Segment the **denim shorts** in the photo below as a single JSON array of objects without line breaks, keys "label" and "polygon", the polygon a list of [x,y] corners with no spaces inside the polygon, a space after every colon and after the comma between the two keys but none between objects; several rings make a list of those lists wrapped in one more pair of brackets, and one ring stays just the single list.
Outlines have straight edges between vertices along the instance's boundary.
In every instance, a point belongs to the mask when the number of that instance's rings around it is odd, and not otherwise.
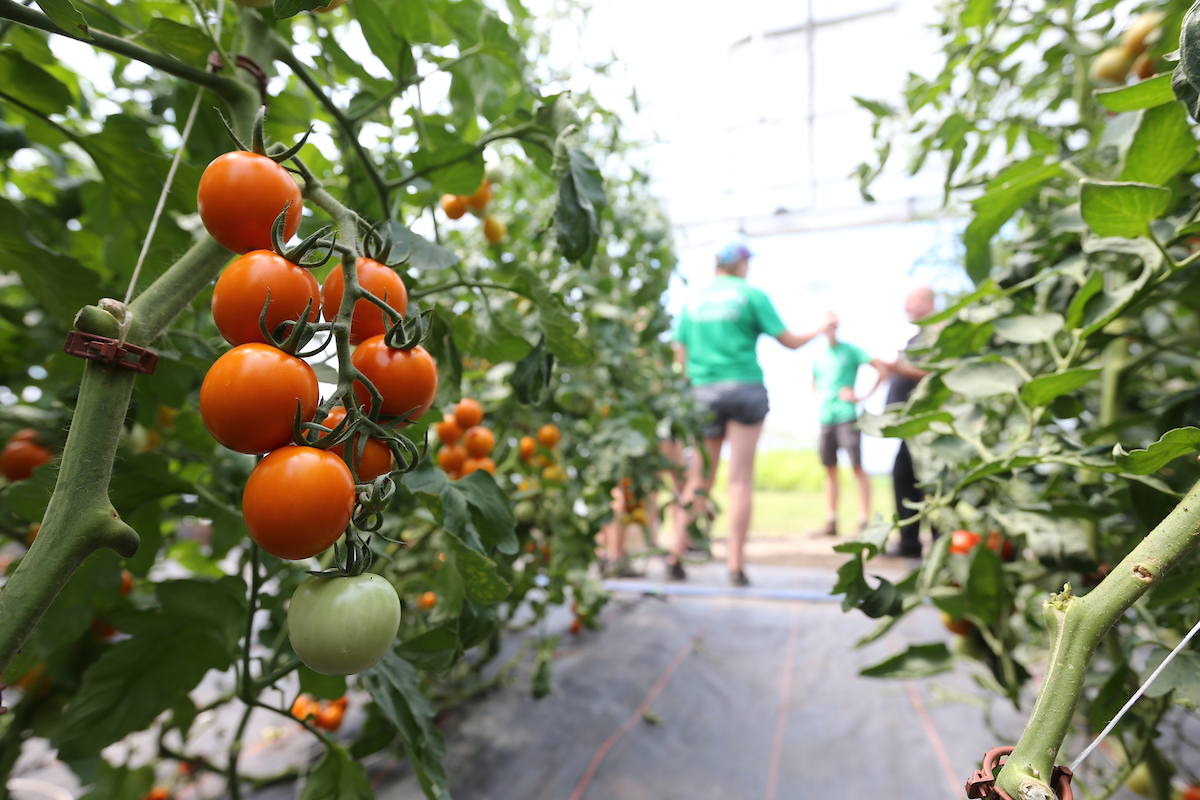
[{"label": "denim shorts", "polygon": [[693,392],[698,406],[706,418],[703,432],[706,438],[719,438],[725,435],[726,426],[729,421],[750,425],[762,422],[769,411],[768,395],[764,385],[760,383],[723,382],[694,387]]}]

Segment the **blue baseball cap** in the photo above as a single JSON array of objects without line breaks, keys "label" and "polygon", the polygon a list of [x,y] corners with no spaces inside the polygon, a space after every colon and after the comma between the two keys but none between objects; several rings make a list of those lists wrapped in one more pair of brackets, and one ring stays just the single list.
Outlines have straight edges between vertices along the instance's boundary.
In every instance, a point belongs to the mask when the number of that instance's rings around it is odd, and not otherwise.
[{"label": "blue baseball cap", "polygon": [[721,247],[717,254],[717,262],[719,265],[726,266],[734,264],[743,259],[750,259],[754,254],[745,243],[739,240],[734,240]]}]

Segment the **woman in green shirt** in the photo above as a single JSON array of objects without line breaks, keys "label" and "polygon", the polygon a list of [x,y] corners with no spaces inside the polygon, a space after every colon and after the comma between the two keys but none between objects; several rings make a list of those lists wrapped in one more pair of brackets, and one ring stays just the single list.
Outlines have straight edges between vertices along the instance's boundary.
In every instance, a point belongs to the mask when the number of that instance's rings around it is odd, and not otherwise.
[{"label": "woman in green shirt", "polygon": [[680,315],[676,336],[677,356],[685,366],[699,407],[709,416],[703,435],[712,470],[704,475],[702,458],[696,453],[688,465],[688,478],[681,497],[688,509],[674,514],[676,541],[667,562],[670,579],[679,580],[687,577],[679,559],[688,545],[687,528],[693,517],[696,490],[711,491],[726,438],[730,444],[729,501],[730,533],[728,561],[731,582],[738,586],[749,585],[743,569],[743,551],[751,519],[754,458],[769,403],[755,349],[758,336],[766,334],[794,351],[825,331],[827,325],[806,334],[788,331],[765,293],[745,281],[752,253],[745,244],[735,241],[724,246],[716,256],[716,279],[690,299]]}]

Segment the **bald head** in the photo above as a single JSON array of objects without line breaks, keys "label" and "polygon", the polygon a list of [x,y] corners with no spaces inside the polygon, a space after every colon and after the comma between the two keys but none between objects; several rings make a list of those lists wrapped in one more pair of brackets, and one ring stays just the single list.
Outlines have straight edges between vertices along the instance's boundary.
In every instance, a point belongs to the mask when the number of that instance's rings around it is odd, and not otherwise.
[{"label": "bald head", "polygon": [[919,287],[914,289],[906,296],[904,308],[909,321],[914,323],[930,315],[934,310],[934,292],[928,287]]}]

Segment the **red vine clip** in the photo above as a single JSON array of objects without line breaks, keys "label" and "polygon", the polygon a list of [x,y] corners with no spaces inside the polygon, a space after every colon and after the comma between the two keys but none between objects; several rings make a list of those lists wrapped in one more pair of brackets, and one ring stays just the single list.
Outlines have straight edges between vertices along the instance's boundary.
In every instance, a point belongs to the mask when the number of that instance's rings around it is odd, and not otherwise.
[{"label": "red vine clip", "polygon": [[[981,769],[975,771],[965,785],[967,798],[987,800],[1012,800],[1011,796],[995,786],[995,772],[1005,764],[1002,760],[1013,752],[1014,747],[1010,746],[995,747],[984,755]],[[1059,800],[1073,800],[1073,791],[1071,787],[1072,772],[1068,767],[1055,765],[1049,784],[1054,790]]]},{"label": "red vine clip", "polygon": [[150,374],[154,372],[159,356],[151,350],[130,344],[122,344],[119,340],[80,331],[72,331],[68,334],[63,350],[67,353],[81,358],[112,364],[143,374]]}]

